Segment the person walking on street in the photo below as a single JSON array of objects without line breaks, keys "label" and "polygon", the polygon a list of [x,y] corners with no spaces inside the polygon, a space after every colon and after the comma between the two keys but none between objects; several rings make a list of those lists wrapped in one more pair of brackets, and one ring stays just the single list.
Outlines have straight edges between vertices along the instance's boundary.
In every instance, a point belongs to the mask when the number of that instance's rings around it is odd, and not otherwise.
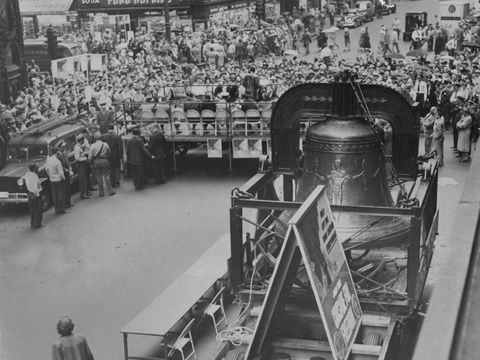
[{"label": "person walking on street", "polygon": [[55,210],[55,214],[59,215],[64,214],[68,212],[64,207],[65,203],[65,177],[63,168],[61,163],[56,156],[57,150],[56,148],[52,148],[51,155],[47,157],[45,165],[47,174],[50,181],[50,185],[52,193],[52,199],[54,206]]},{"label": "person walking on street", "polygon": [[109,196],[112,196],[116,194],[113,190],[111,186],[110,178],[109,159],[110,150],[108,144],[102,141],[102,135],[98,133],[95,136],[95,143],[91,145],[90,150],[89,158],[91,162],[93,170],[99,189],[99,196],[102,197],[104,196],[104,183]]},{"label": "person walking on street", "polygon": [[344,31],[344,37],[345,47],[345,51],[350,51],[350,33],[348,28],[346,27]]},{"label": "person walking on street", "polygon": [[113,188],[120,186],[120,170],[121,160],[123,156],[123,146],[121,137],[114,130],[114,125],[110,124],[108,128],[108,132],[103,135],[103,141],[107,143],[110,149],[109,163],[110,169],[110,181]]},{"label": "person walking on street", "polygon": [[88,190],[88,169],[89,165],[88,161],[89,147],[88,143],[83,134],[79,134],[77,137],[77,141],[74,148],[74,156],[77,163],[79,188],[81,199],[89,199],[90,193]]},{"label": "person walking on street", "polygon": [[310,52],[310,44],[312,41],[311,37],[310,32],[306,29],[303,34],[302,39],[303,45],[305,49],[305,55],[308,55]]},{"label": "person walking on street", "polygon": [[80,334],[73,334],[74,325],[71,319],[67,317],[62,317],[57,323],[57,331],[60,337],[52,346],[52,360],[94,360],[94,357],[90,349],[85,336]]},{"label": "person walking on street", "polygon": [[144,171],[145,161],[145,157],[149,158],[153,160],[154,156],[146,149],[143,141],[140,137],[140,129],[133,129],[133,137],[128,141],[126,150],[127,154],[127,161],[131,168],[134,186],[136,190],[143,190],[145,186]]},{"label": "person walking on street", "polygon": [[399,31],[397,31],[394,29],[392,29],[390,38],[391,36],[392,46],[392,50],[398,52],[396,53],[400,53],[399,44]]},{"label": "person walking on street", "polygon": [[73,174],[70,162],[68,159],[68,154],[66,154],[66,143],[62,140],[55,145],[58,150],[56,155],[60,162],[61,162],[64,173],[65,179],[65,203],[64,207],[67,209],[74,206],[71,203],[71,176]]},{"label": "person walking on street", "polygon": [[157,124],[157,130],[150,136],[148,147],[151,153],[155,157],[151,161],[152,167],[152,171],[154,178],[155,184],[166,184],[165,163],[165,138],[161,130],[160,125]]},{"label": "person walking on street", "polygon": [[42,200],[40,196],[42,189],[41,183],[38,176],[38,165],[34,163],[29,165],[29,172],[28,170],[24,177],[25,183],[27,189],[28,197],[28,204],[30,217],[31,221],[30,220],[31,228],[34,229],[45,227],[42,224]]}]

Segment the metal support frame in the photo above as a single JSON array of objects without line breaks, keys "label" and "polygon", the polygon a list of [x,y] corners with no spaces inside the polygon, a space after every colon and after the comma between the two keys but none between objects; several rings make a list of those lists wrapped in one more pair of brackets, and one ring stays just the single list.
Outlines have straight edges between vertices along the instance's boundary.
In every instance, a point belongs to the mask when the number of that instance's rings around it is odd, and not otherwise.
[{"label": "metal support frame", "polygon": [[241,220],[242,212],[242,207],[231,207],[230,210],[230,232],[231,252],[231,256],[229,265],[229,274],[230,284],[233,289],[237,288],[243,281],[243,237],[242,218]]},{"label": "metal support frame", "polygon": [[407,269],[407,292],[409,297],[410,303],[410,307],[415,308],[417,305],[417,278],[419,270],[420,262],[420,242],[422,223],[422,218],[416,217],[411,219],[410,232],[410,238],[408,250]]}]

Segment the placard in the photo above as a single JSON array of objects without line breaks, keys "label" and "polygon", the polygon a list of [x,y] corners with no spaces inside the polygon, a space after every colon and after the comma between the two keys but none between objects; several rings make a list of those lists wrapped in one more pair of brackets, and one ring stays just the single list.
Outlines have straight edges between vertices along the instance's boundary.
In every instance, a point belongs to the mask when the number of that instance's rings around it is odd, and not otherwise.
[{"label": "placard", "polygon": [[222,158],[222,140],[220,139],[207,139],[207,154],[208,158]]},{"label": "placard", "polygon": [[92,101],[93,89],[92,90],[91,86],[87,85],[84,90],[85,100],[86,102],[90,102]]},{"label": "placard", "polygon": [[262,154],[262,140],[260,139],[248,139],[248,145],[249,157],[254,158],[259,158]]},{"label": "placard", "polygon": [[248,144],[248,140],[243,138],[241,139],[232,139],[232,147],[233,145],[232,152],[233,158],[249,158]]},{"label": "placard", "polygon": [[262,140],[259,138],[241,138],[237,139],[232,139],[232,144],[233,148],[232,152],[234,158],[259,158],[262,154]]},{"label": "placard", "polygon": [[322,319],[332,352],[334,360],[347,360],[361,324],[362,313],[359,301],[341,242],[337,235],[335,228],[335,221],[329,205],[324,186],[318,186],[310,195],[289,222],[289,230],[293,229],[307,272]]}]

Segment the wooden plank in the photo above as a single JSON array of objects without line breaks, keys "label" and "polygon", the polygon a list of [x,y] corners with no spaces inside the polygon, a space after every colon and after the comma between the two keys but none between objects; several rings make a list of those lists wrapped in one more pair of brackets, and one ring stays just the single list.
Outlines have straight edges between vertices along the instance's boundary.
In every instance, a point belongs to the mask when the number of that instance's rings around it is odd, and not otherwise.
[{"label": "wooden plank", "polygon": [[318,351],[331,352],[331,350],[328,341],[323,341],[303,339],[287,338],[279,337],[272,340],[272,347],[282,348],[289,349],[297,349],[314,351]]},{"label": "wooden plank", "polygon": [[393,333],[395,329],[396,322],[392,319],[390,323],[386,332],[386,335],[383,340],[383,344],[381,352],[380,352],[378,360],[385,360],[385,358],[389,349],[389,347],[391,340],[393,336]]},{"label": "wooden plank", "polygon": [[364,313],[362,319],[362,325],[366,326],[383,327],[387,328],[389,325],[391,321],[391,317],[387,316],[374,314],[370,313]]},{"label": "wooden plank", "polygon": [[382,349],[382,347],[380,346],[373,345],[357,344],[353,344],[352,349],[352,355],[362,355],[379,356]]}]

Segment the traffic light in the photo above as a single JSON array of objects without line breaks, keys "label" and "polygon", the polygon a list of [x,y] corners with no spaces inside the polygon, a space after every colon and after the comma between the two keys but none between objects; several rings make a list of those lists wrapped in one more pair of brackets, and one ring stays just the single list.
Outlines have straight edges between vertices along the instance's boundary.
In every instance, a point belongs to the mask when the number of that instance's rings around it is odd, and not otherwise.
[{"label": "traffic light", "polygon": [[58,44],[56,32],[52,27],[48,27],[46,31],[46,33],[47,41],[46,39],[48,53],[50,57],[52,60],[56,58],[56,52],[57,44]]},{"label": "traffic light", "polygon": [[255,7],[255,13],[258,19],[261,20],[265,20],[265,0],[256,0]]}]

